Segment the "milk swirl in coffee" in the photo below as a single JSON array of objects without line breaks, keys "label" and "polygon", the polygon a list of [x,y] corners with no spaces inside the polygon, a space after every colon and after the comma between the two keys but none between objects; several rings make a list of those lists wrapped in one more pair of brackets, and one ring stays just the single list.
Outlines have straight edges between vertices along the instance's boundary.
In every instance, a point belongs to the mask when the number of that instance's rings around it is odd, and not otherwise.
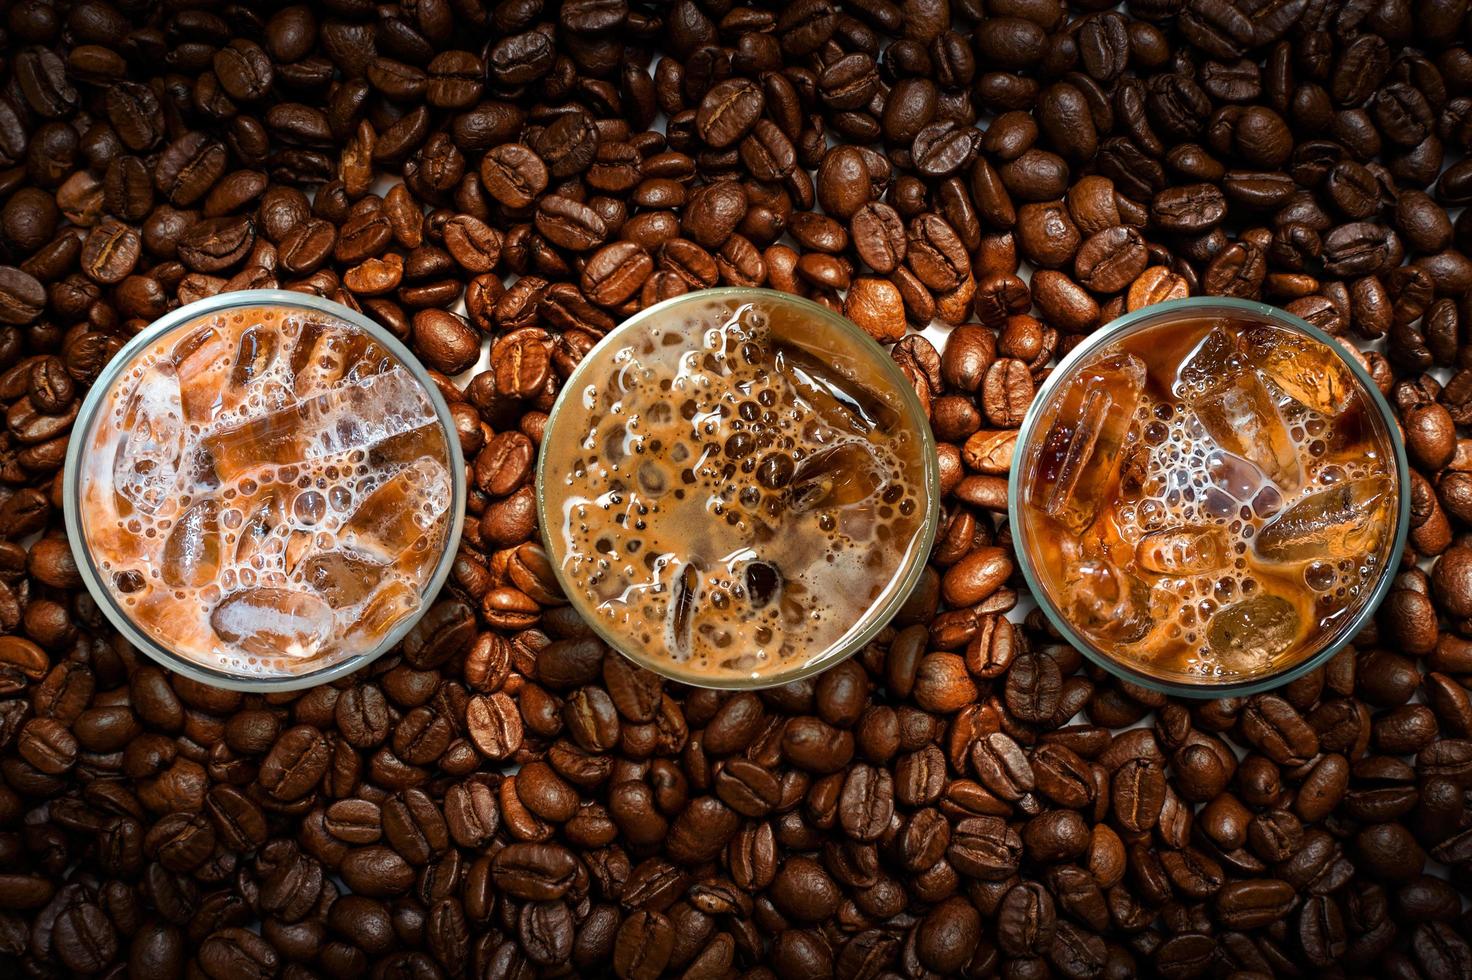
[{"label": "milk swirl in coffee", "polygon": [[627,340],[597,347],[585,384],[563,411],[579,411],[587,421],[574,445],[553,446],[544,490],[554,555],[578,596],[622,647],[689,675],[694,681],[764,676],[813,660],[842,642],[897,585],[897,577],[919,542],[926,515],[922,440],[901,421],[896,394],[874,365],[825,357],[824,330],[784,304],[709,301],[676,309]]}]

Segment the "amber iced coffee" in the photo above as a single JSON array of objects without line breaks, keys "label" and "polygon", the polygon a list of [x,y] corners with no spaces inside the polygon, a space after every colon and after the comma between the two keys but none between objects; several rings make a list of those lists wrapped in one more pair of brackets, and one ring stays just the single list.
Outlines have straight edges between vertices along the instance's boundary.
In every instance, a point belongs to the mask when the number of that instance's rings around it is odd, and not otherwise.
[{"label": "amber iced coffee", "polygon": [[1078,354],[1050,383],[1028,423],[1014,481],[1014,518],[1026,569],[1043,603],[1084,646],[1143,679],[1190,688],[1244,685],[1282,676],[1347,640],[1373,606],[1401,545],[1404,465],[1385,403],[1362,379],[1337,343],[1259,305],[1215,300],[1147,316]]},{"label": "amber iced coffee", "polygon": [[124,351],[109,383],[102,384],[79,450],[69,464],[75,487],[73,540],[107,606],[149,642],[210,679],[264,680],[312,676],[381,649],[417,614],[443,560],[458,504],[452,448],[434,395],[392,339],[329,303],[316,308],[296,298],[277,303],[245,293],[242,299],[218,301]]},{"label": "amber iced coffee", "polygon": [[815,304],[765,290],[713,290],[660,304],[621,327],[588,355],[568,383],[544,438],[539,476],[544,534],[570,600],[613,645],[647,666],[691,683],[725,687],[779,683],[827,665],[873,636],[904,599],[922,568],[934,531],[935,463],[915,397],[886,353],[850,324]]}]

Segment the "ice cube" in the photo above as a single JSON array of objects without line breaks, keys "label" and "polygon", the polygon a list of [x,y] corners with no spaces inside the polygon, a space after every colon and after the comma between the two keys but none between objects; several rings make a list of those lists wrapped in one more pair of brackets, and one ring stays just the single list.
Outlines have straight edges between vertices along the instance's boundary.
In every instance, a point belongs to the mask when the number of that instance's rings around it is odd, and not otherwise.
[{"label": "ice cube", "polygon": [[355,553],[340,550],[332,550],[314,554],[302,563],[302,581],[338,609],[355,605],[369,596],[382,580],[386,568]]},{"label": "ice cube", "polygon": [[280,588],[254,588],[236,592],[225,598],[211,613],[210,623],[221,639],[257,656],[270,657],[310,658],[315,655],[330,635],[333,623],[332,611],[323,600],[307,592]]},{"label": "ice cube", "polygon": [[193,504],[173,525],[165,542],[161,572],[165,582],[174,587],[200,588],[213,581],[219,569],[221,551],[218,521],[218,505],[212,497]]},{"label": "ice cube", "polygon": [[1145,534],[1136,547],[1136,562],[1147,571],[1171,575],[1197,575],[1223,568],[1230,560],[1229,543],[1225,529],[1214,525],[1197,525],[1172,527]]},{"label": "ice cube", "polygon": [[776,342],[775,369],[785,376],[799,396],[810,403],[827,421],[843,427],[856,434],[864,434],[876,430],[891,430],[900,420],[899,413],[881,393],[844,374],[842,370],[824,362],[816,353],[791,344]]},{"label": "ice cube", "polygon": [[1251,363],[1270,378],[1288,395],[1308,407],[1326,416],[1335,417],[1347,407],[1354,391],[1354,379],[1348,367],[1330,348],[1311,338],[1277,327],[1261,325],[1247,328],[1242,332],[1242,346]]},{"label": "ice cube", "polygon": [[278,342],[278,334],[274,331],[252,326],[241,334],[231,373],[231,386],[238,393],[248,386],[266,375],[274,363]]},{"label": "ice cube", "polygon": [[293,387],[298,398],[306,398],[326,391],[343,378],[354,355],[354,342],[357,335],[344,330],[325,329],[316,334],[307,358],[298,366]]},{"label": "ice cube", "polygon": [[1041,501],[1044,511],[1077,534],[1090,527],[1118,474],[1125,442],[1146,380],[1146,365],[1134,354],[1117,354],[1104,357],[1081,369],[1060,400],[1058,411],[1045,439],[1034,472],[1032,496]]},{"label": "ice cube", "polygon": [[666,638],[669,649],[680,656],[688,656],[692,645],[696,607],[701,597],[701,584],[702,572],[697,560],[692,560],[679,568],[675,578],[673,600],[670,605],[666,627]]},{"label": "ice cube", "polygon": [[363,501],[344,525],[343,542],[368,557],[387,563],[391,562],[434,528],[449,506],[451,495],[449,475],[443,465],[428,457],[423,457],[393,476]]},{"label": "ice cube", "polygon": [[423,425],[395,434],[372,444],[368,450],[368,463],[371,468],[383,469],[412,462],[422,456],[433,447],[443,445],[437,423],[433,420]]},{"label": "ice cube", "polygon": [[865,443],[854,441],[844,443],[813,453],[799,462],[786,492],[789,508],[796,513],[805,513],[816,509],[850,506],[866,499],[875,493],[884,482],[884,473],[873,453]]},{"label": "ice cube", "polygon": [[142,373],[119,424],[125,435],[119,442],[113,464],[114,485],[120,495],[140,511],[153,515],[174,498],[180,473],[185,436],[179,379],[174,364],[164,361],[152,365]]},{"label": "ice cube", "polygon": [[235,426],[213,432],[202,441],[215,460],[219,478],[228,481],[258,466],[288,464],[343,454],[375,444],[434,422],[433,408],[416,381],[401,369],[369,377],[361,383],[324,392],[293,406],[264,414]]},{"label": "ice cube", "polygon": [[196,444],[186,455],[183,465],[181,491],[196,494],[213,491],[219,488],[219,481],[213,457],[204,446]]},{"label": "ice cube", "polygon": [[1292,604],[1279,596],[1264,593],[1253,596],[1221,609],[1212,616],[1207,629],[1208,650],[1222,661],[1222,666],[1238,670],[1248,670],[1264,666],[1272,658],[1288,649],[1296,641],[1300,626],[1299,614]]},{"label": "ice cube", "polygon": [[1064,570],[1065,603],[1073,619],[1090,635],[1124,643],[1140,639],[1150,630],[1152,623],[1149,585],[1105,559],[1090,558],[1070,563]]},{"label": "ice cube", "polygon": [[209,422],[215,415],[221,406],[227,380],[231,373],[235,348],[225,334],[212,328],[205,328],[184,339],[174,350],[173,355],[180,386],[184,418],[191,422]]},{"label": "ice cube", "polygon": [[313,542],[314,536],[311,532],[299,529],[293,529],[287,536],[286,544],[283,553],[283,566],[286,572],[293,572],[300,561],[304,558]]},{"label": "ice cube", "polygon": [[283,326],[289,335],[292,327],[296,327],[295,340],[285,366],[289,369],[288,380],[294,379],[296,374],[304,368],[314,349],[318,337],[322,335],[327,325],[324,320],[310,315],[302,318],[288,317]]},{"label": "ice cube", "polygon": [[352,645],[361,648],[374,644],[388,633],[394,626],[419,607],[421,601],[418,592],[396,577],[385,581],[375,594],[366,602],[357,618],[346,630],[345,637]]},{"label": "ice cube", "polygon": [[1209,390],[1190,397],[1189,404],[1199,422],[1216,445],[1255,464],[1283,489],[1295,489],[1300,481],[1300,468],[1295,448],[1276,406],[1257,373],[1249,368],[1222,380]]},{"label": "ice cube", "polygon": [[286,510],[282,496],[276,492],[268,490],[253,501],[247,512],[247,516],[237,536],[235,558],[236,564],[246,564],[256,554],[262,550],[272,533],[284,523]]},{"label": "ice cube", "polygon": [[1276,562],[1292,562],[1362,556],[1374,548],[1385,529],[1385,513],[1393,497],[1391,480],[1384,477],[1368,477],[1344,482],[1305,496],[1262,527],[1253,544],[1258,558]]},{"label": "ice cube", "polygon": [[360,352],[355,346],[353,359],[345,375],[346,380],[354,382],[394,368],[394,361],[387,351],[375,342],[364,338],[366,342]]},{"label": "ice cube", "polygon": [[1220,325],[1212,328],[1182,362],[1177,374],[1176,393],[1187,400],[1212,388],[1247,369],[1248,365],[1231,334]]},{"label": "ice cube", "polygon": [[1119,479],[1119,489],[1121,498],[1125,500],[1137,500],[1143,495],[1145,486],[1150,477],[1150,464],[1151,448],[1142,442],[1137,442],[1124,450]]}]

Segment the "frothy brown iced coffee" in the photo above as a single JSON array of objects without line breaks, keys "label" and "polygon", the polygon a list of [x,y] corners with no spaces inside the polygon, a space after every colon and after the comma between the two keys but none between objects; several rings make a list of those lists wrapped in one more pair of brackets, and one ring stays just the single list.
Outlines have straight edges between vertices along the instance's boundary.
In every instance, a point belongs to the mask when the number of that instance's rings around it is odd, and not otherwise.
[{"label": "frothy brown iced coffee", "polygon": [[1088,642],[1151,677],[1178,683],[1238,682],[1288,669],[1342,636],[1391,565],[1399,490],[1392,436],[1344,360],[1323,342],[1285,326],[1238,317],[1200,317],[1150,325],[1105,346],[1072,368],[1042,410],[1037,431],[1042,437],[1025,455],[1018,525],[1044,594]]},{"label": "frothy brown iced coffee", "polygon": [[685,304],[596,349],[556,422],[547,451],[543,489],[551,549],[579,603],[625,650],[697,684],[768,677],[819,659],[864,625],[871,610],[893,592],[920,543],[927,513],[923,441],[902,416],[897,390],[877,366],[878,350],[865,360],[840,353],[854,343],[787,303],[710,299]]},{"label": "frothy brown iced coffee", "polygon": [[396,357],[355,325],[316,310],[263,306],[213,312],[179,326],[139,352],[121,371],[96,416],[79,473],[80,524],[98,577],[120,609],[159,645],[209,668],[243,676],[266,677],[301,673],[371,650],[398,624],[415,612],[445,545],[453,497],[447,440],[427,391]]}]

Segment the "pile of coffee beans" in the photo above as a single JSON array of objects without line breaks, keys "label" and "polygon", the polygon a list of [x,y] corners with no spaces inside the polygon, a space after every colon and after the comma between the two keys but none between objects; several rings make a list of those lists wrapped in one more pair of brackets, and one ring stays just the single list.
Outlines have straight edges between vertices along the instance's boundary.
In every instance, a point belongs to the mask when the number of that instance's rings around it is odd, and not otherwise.
[{"label": "pile of coffee beans", "polygon": [[[1434,980],[1472,975],[1472,810],[1472,218],[1448,213],[1472,200],[1472,57],[1466,0],[1052,0],[660,0],[324,0],[320,4],[10,0],[0,31],[0,679],[0,967],[7,976],[206,977],[909,977],[1365,977]],[[858,657],[811,681],[731,696],[666,684],[606,649],[563,605],[535,529],[532,460],[560,380],[617,320],[655,300],[719,283],[766,284],[838,307],[891,348],[929,409],[941,447],[945,520],[929,574],[893,627]],[[1329,664],[1274,693],[1206,702],[1173,701],[1090,668],[1035,615],[1009,623],[1019,589],[1005,522],[1005,473],[1021,418],[1053,358],[1123,310],[1199,293],[1264,298],[1355,341],[1403,420],[1415,474],[1410,556],[1375,624]],[[159,670],[116,635],[83,588],[63,535],[58,473],[81,396],[126,338],[174,306],[226,289],[281,285],[354,305],[410,342],[450,397],[467,457],[472,512],[451,585],[399,650],[343,683],[272,698],[215,690]],[[912,329],[934,320],[954,327],[940,350]],[[488,342],[490,368],[456,384]]]}]

